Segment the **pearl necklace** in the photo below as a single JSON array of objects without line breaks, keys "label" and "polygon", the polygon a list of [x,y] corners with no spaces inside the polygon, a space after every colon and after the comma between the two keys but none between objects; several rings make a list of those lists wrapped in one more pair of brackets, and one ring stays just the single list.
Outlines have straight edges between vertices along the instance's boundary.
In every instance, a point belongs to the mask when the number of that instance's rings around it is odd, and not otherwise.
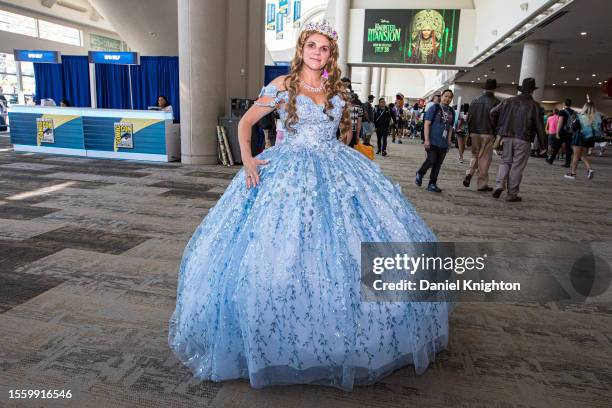
[{"label": "pearl necklace", "polygon": [[314,87],[308,84],[301,80],[300,79],[300,84],[307,90],[314,93],[319,93],[323,91],[324,90],[324,86],[323,82],[319,87]]}]

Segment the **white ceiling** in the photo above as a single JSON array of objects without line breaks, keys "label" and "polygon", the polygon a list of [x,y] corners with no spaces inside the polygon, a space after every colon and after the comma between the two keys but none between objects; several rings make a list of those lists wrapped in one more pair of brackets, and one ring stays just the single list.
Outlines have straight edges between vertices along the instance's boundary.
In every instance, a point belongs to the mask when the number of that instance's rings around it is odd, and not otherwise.
[{"label": "white ceiling", "polygon": [[88,26],[94,27],[98,29],[114,32],[113,26],[98,13],[88,0],[0,0],[0,6],[4,4],[39,14],[46,15],[62,20]]},{"label": "white ceiling", "polygon": [[116,33],[126,42],[130,48],[141,53],[141,55],[164,55],[169,56],[178,55],[178,13],[177,0],[88,0],[115,28]]},{"label": "white ceiling", "polygon": [[[562,10],[565,14],[546,26],[533,29],[530,35],[518,43],[513,44],[510,48],[496,55],[486,62],[457,75],[455,82],[482,83],[486,80],[485,74],[490,78],[496,78],[500,83],[507,84],[519,81],[523,45],[525,41],[546,40],[551,42],[547,68],[546,86],[599,86],[598,83],[606,80],[612,76],[612,26],[609,19],[612,14],[612,0],[576,0]],[[580,32],[586,32],[587,36],[582,36]]]}]

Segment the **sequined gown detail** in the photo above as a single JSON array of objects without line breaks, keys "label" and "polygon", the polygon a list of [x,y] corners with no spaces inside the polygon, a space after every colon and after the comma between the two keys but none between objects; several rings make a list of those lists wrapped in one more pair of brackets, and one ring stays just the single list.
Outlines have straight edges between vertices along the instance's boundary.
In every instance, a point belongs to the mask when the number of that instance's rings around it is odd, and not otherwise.
[{"label": "sequined gown detail", "polygon": [[[402,193],[400,187],[382,173],[378,165],[335,138],[345,102],[339,95],[332,98],[333,108],[329,113],[307,96],[299,95],[297,99],[298,122],[293,130],[286,131],[286,142],[263,151],[257,158],[269,160],[269,164],[259,168],[261,183],[256,188],[246,189],[244,169],[238,172],[223,195],[197,228],[186,247],[180,265],[176,307],[169,324],[169,345],[179,360],[189,368],[196,379],[217,381],[245,378],[256,388],[277,384],[322,384],[350,390],[356,385],[372,384],[403,365],[413,365],[417,373],[425,371],[437,352],[447,346],[449,305],[445,303],[360,302],[360,242],[434,242],[436,237]],[[272,105],[288,101],[287,92],[269,85],[259,94]],[[287,113],[281,105],[279,112],[283,121]]]}]

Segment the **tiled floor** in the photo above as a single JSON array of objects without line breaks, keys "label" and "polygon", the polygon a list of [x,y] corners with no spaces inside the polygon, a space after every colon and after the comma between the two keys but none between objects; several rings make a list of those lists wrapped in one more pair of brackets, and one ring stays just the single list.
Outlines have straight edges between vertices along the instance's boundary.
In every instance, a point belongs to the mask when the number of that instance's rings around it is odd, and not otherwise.
[{"label": "tiled floor", "polygon": [[[398,371],[377,385],[357,388],[351,393],[318,386],[273,387],[261,390],[251,389],[246,382],[197,383],[167,348],[167,323],[174,306],[178,263],[187,239],[224,190],[236,170],[217,166],[183,166],[23,154],[6,151],[8,141],[0,136],[0,406],[151,407],[404,407],[413,406],[436,407],[609,407],[612,400],[612,305],[595,303],[569,307],[559,304],[459,304],[452,317],[450,347],[423,376],[416,376],[410,367]],[[531,158],[521,192],[525,202],[511,204],[463,187],[460,183],[466,164],[457,163],[457,150],[452,150],[442,171],[440,186],[445,193],[435,196],[413,186],[413,174],[423,157],[422,148],[416,144],[390,145],[390,157],[376,159],[385,172],[401,184],[405,193],[443,241],[612,241],[612,157],[594,158],[596,177],[589,183],[583,176],[572,183],[562,178],[564,168]],[[10,389],[72,389],[72,399],[52,402],[37,400],[25,404],[8,398]],[[496,158],[490,175],[498,168]]]}]

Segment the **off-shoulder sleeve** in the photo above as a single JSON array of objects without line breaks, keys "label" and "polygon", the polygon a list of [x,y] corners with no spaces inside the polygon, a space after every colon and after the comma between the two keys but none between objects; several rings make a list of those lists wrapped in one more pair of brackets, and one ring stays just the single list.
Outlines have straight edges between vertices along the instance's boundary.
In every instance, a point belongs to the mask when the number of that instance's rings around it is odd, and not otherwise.
[{"label": "off-shoulder sleeve", "polygon": [[279,96],[279,92],[277,87],[273,84],[269,84],[261,89],[256,102],[255,101],[255,105],[265,107],[269,107],[273,108],[279,103],[281,99]]}]

